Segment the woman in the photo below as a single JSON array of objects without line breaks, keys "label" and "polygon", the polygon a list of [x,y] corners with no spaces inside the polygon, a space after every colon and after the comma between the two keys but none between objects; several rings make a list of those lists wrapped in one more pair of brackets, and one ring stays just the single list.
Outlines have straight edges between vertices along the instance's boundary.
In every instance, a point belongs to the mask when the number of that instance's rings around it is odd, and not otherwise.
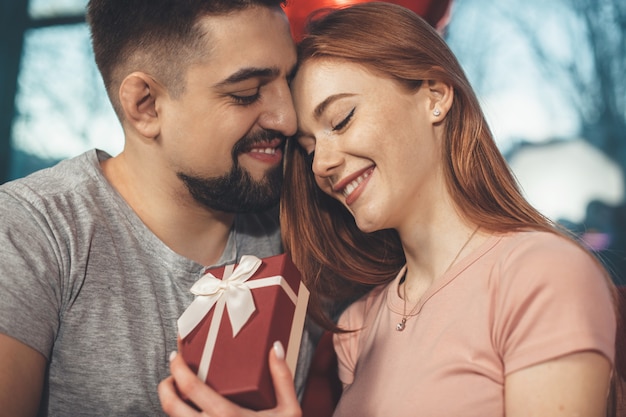
[{"label": "woman", "polygon": [[[285,245],[308,282],[319,317],[326,298],[348,299],[357,293],[352,283],[377,286],[342,313],[334,341],[344,388],[335,416],[555,416],[560,415],[605,416],[614,355],[616,323],[611,282],[597,260],[526,202],[494,142],[474,94],[458,62],[439,35],[419,17],[404,8],[384,3],[365,3],[330,13],[313,22],[299,48],[299,68],[291,86],[300,130],[287,150],[282,216]],[[282,378],[276,389],[282,398],[274,415],[293,415],[294,403]],[[274,370],[282,369],[272,354]]]},{"label": "woman", "polygon": [[[368,3],[330,14],[313,26],[299,47],[299,70],[291,86],[299,122],[298,145],[288,152],[283,214],[285,242],[303,271],[316,271],[314,287],[327,288],[326,279],[338,280],[337,274],[363,283],[390,281],[348,308],[339,321],[339,327],[358,331],[335,335],[344,391],[335,415],[408,415],[441,416],[604,415],[614,353],[615,319],[607,276],[592,256],[567,237],[525,201],[496,146],[464,73],[446,44],[430,26],[410,11],[385,3]],[[338,221],[333,212],[340,210],[314,190],[312,178],[323,191],[349,210],[360,232],[396,230],[407,263],[399,272],[395,259],[388,263],[387,250],[360,249],[361,236],[343,217]]]}]

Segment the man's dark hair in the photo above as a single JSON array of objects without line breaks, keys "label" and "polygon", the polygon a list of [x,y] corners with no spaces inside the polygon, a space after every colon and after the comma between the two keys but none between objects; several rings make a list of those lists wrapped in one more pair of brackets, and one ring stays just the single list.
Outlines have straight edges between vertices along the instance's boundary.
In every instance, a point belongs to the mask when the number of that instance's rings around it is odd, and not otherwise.
[{"label": "man's dark hair", "polygon": [[206,45],[205,33],[198,24],[200,18],[207,15],[220,15],[244,9],[251,6],[280,7],[285,0],[90,0],[87,6],[87,21],[91,30],[91,37],[96,63],[100,71],[109,96],[118,115],[120,111],[117,96],[117,89],[125,75],[133,71],[145,71],[156,77],[165,84],[173,96],[179,95],[184,89],[183,75],[188,65],[206,57],[200,55],[201,45]]}]

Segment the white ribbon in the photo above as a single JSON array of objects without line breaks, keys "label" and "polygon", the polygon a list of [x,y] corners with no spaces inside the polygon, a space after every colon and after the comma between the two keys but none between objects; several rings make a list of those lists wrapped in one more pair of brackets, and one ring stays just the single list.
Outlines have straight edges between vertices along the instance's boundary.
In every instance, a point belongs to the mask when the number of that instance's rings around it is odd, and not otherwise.
[{"label": "white ribbon", "polygon": [[220,279],[209,273],[200,278],[189,290],[197,297],[178,320],[178,327],[181,338],[185,337],[191,332],[218,301],[223,297],[230,320],[234,338],[256,310],[250,287],[244,283],[256,272],[262,263],[259,258],[249,255],[244,255],[237,267],[233,271],[231,266],[232,274],[228,275],[228,266],[224,273],[224,277]]},{"label": "white ribbon", "polygon": [[253,255],[244,255],[235,269],[233,265],[226,266],[222,280],[209,273],[205,274],[189,290],[197,297],[183,313],[178,320],[178,328],[181,339],[187,337],[215,305],[215,310],[211,321],[207,338],[200,362],[197,374],[200,379],[205,380],[207,375],[217,336],[219,325],[225,307],[229,316],[234,338],[256,310],[251,289],[275,285],[281,286],[293,303],[297,303],[297,295],[280,275],[247,282],[256,272],[263,262]]}]

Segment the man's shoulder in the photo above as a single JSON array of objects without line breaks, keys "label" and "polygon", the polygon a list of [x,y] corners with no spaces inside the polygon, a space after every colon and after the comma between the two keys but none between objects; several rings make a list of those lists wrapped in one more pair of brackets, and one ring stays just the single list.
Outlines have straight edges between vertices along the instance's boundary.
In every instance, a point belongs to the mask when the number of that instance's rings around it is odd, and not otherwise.
[{"label": "man's shoulder", "polygon": [[26,217],[29,213],[36,218],[44,218],[49,219],[69,216],[75,219],[83,215],[87,206],[93,206],[93,201],[108,201],[108,184],[99,170],[98,157],[95,150],[60,162],[54,166],[36,172],[28,176],[0,185],[0,211],[5,213],[19,211]]},{"label": "man's shoulder", "polygon": [[93,150],[72,158],[64,160],[51,167],[39,170],[25,177],[8,182],[0,186],[0,194],[10,195],[16,198],[46,198],[68,192],[76,192],[78,186],[87,182],[91,183],[95,182],[98,177],[98,157],[95,150]]}]

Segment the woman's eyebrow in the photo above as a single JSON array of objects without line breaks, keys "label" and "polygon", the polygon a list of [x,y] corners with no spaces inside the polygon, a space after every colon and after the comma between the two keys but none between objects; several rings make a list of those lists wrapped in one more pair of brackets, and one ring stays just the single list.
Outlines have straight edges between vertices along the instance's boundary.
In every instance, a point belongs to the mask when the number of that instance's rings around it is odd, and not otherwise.
[{"label": "woman's eyebrow", "polygon": [[328,97],[315,107],[314,112],[314,116],[316,120],[320,120],[319,119],[329,105],[338,100],[347,97],[351,97],[355,95],[351,93],[341,93],[339,94],[332,95]]}]

